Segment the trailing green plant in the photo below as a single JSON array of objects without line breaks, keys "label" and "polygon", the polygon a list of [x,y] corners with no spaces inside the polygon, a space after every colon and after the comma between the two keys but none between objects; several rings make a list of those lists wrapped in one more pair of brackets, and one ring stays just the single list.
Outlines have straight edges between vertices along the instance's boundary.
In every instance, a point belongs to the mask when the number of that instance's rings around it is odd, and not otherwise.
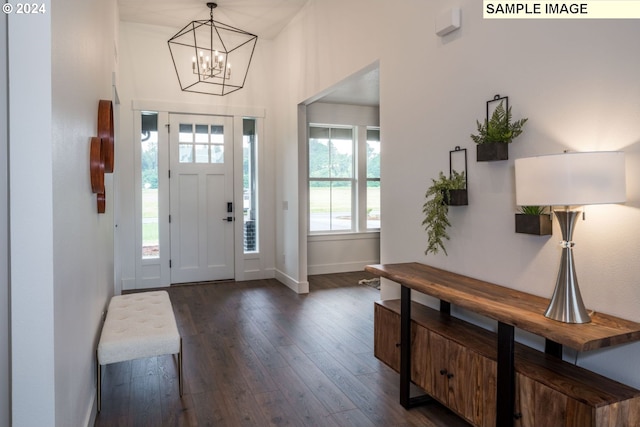
[{"label": "trailing green plant", "polygon": [[527,215],[540,215],[545,214],[545,207],[541,206],[533,205],[535,206],[521,206],[519,209],[519,213]]},{"label": "trailing green plant", "polygon": [[511,106],[506,111],[501,101],[494,110],[489,120],[485,119],[483,123],[477,122],[478,135],[471,134],[471,138],[476,144],[491,143],[510,143],[523,132],[522,127],[529,119],[525,118],[512,122]]},{"label": "trailing green plant", "polygon": [[427,231],[428,245],[425,254],[431,253],[436,254],[441,250],[447,255],[443,240],[450,240],[447,230],[451,225],[448,219],[448,202],[450,199],[450,190],[460,190],[466,188],[466,180],[464,172],[459,173],[452,170],[452,175],[448,178],[440,171],[438,179],[432,179],[432,184],[427,190],[425,196],[427,200],[423,205],[423,213],[425,217],[422,223]]}]

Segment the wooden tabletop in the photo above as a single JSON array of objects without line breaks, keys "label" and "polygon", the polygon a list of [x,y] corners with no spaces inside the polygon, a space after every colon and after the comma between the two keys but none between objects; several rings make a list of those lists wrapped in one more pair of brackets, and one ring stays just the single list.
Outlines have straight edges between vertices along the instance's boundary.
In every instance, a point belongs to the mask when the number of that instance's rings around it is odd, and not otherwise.
[{"label": "wooden tabletop", "polygon": [[533,333],[579,351],[591,350],[640,340],[640,324],[601,313],[595,313],[591,316],[592,322],[584,324],[570,324],[548,319],[544,315],[550,299],[544,298],[419,263],[401,263],[365,266],[365,270],[403,285],[409,288],[499,321]]}]

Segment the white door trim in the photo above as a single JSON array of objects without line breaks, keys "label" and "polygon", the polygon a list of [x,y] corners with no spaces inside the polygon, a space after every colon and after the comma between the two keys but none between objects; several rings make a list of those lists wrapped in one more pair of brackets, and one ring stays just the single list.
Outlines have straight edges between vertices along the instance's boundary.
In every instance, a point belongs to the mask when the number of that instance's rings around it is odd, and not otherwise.
[{"label": "white door trim", "polygon": [[[169,213],[168,150],[168,134],[165,127],[169,122],[169,114],[196,114],[233,116],[234,122],[234,206],[242,206],[243,201],[242,186],[243,181],[242,168],[242,132],[237,131],[242,128],[242,118],[251,117],[258,119],[259,204],[260,241],[266,246],[261,246],[260,252],[245,255],[243,249],[243,224],[241,220],[235,221],[235,281],[254,280],[275,277],[273,254],[268,245],[273,243],[273,231],[266,228],[265,223],[270,217],[269,212],[272,202],[265,198],[274,191],[266,180],[266,134],[264,122],[266,111],[263,107],[235,107],[192,104],[142,99],[144,100],[132,100],[133,134],[128,136],[134,139],[134,174],[134,210],[133,227],[136,234],[130,242],[135,245],[135,278],[120,278],[123,289],[134,289],[154,287],[166,287],[170,285],[169,255],[170,250],[168,217]],[[151,111],[158,112],[159,130],[159,159],[158,172],[159,176],[160,230],[160,257],[155,266],[151,260],[141,260],[141,207],[140,134],[141,130],[140,115],[141,111]]]},{"label": "white door trim", "polygon": [[161,111],[176,114],[197,114],[210,115],[231,116],[235,119],[245,117],[249,117],[264,118],[266,114],[264,107],[244,107],[198,104],[189,104],[173,102],[148,100],[132,100],[132,110],[149,111]]}]

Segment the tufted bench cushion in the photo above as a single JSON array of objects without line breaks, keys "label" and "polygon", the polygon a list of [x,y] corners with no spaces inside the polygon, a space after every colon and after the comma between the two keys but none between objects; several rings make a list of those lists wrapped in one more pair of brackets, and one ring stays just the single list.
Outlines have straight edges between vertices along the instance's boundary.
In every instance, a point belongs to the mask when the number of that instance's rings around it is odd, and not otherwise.
[{"label": "tufted bench cushion", "polygon": [[180,392],[182,396],[182,377],[181,338],[178,331],[170,299],[166,291],[154,291],[115,296],[111,298],[97,350],[98,398],[98,412],[100,408],[101,366],[113,363],[168,354],[178,354],[178,369],[180,388]]}]

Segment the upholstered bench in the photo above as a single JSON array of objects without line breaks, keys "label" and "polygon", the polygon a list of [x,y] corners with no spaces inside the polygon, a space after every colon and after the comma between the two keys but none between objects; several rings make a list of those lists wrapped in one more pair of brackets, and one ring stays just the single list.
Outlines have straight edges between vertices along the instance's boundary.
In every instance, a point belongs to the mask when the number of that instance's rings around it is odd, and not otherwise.
[{"label": "upholstered bench", "polygon": [[182,396],[182,341],[178,331],[170,299],[166,291],[153,291],[115,296],[110,301],[97,350],[97,410],[101,410],[101,369],[103,365],[136,359],[151,357],[168,354],[178,354],[178,375],[180,396]]}]

